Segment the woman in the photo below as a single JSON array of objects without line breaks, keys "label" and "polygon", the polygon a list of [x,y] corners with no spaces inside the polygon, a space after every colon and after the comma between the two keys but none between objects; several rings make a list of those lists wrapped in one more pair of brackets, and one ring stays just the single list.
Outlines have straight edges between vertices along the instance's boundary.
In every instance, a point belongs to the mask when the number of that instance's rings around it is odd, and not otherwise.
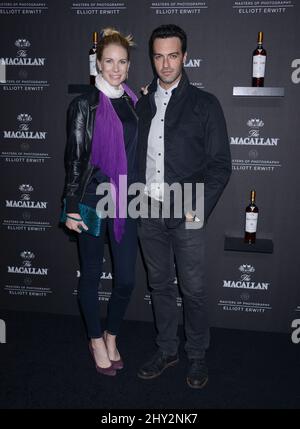
[{"label": "woman", "polygon": [[[119,175],[127,176],[128,186],[136,180],[137,117],[134,111],[134,106],[137,100],[136,96],[124,83],[128,73],[130,48],[133,44],[131,35],[126,37],[114,29],[108,28],[103,31],[97,49],[97,64],[100,71],[95,84],[89,93],[78,97],[71,103],[68,112],[68,139],[66,151],[66,164],[65,205],[67,216],[66,227],[77,232],[81,265],[81,274],[78,292],[79,301],[87,328],[88,337],[90,338],[89,347],[95,362],[97,371],[110,376],[116,375],[116,369],[123,369],[123,361],[116,346],[116,340],[134,285],[136,256],[137,252],[137,231],[135,219],[119,217],[118,198],[115,198],[116,218],[101,218],[101,231],[99,237],[87,233],[88,227],[81,218],[79,202],[95,209],[99,199],[95,191],[99,184],[109,182],[114,186],[118,197],[118,183]],[[109,303],[106,330],[101,326],[99,314],[98,285],[101,274],[104,249],[104,237],[107,229],[112,249],[115,282]]]}]

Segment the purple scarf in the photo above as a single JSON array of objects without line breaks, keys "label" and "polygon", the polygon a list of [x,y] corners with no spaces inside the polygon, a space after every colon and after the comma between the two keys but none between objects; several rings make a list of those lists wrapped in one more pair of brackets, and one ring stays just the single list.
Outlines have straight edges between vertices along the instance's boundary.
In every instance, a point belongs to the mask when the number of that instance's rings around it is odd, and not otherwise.
[{"label": "purple scarf", "polygon": [[[127,212],[127,206],[125,210],[123,206],[126,196],[119,196],[119,175],[123,175],[127,176],[127,161],[122,124],[117,114],[114,109],[110,100],[103,92],[99,91],[99,102],[96,113],[92,144],[92,164],[100,169],[103,173],[109,177],[111,183],[115,188],[115,193],[112,191],[113,200],[115,194],[115,202],[114,237],[119,244],[124,233],[125,219],[123,214]],[[122,84],[125,91],[130,97],[135,106],[137,100],[136,96],[127,85]],[[122,211],[122,217],[120,214],[119,197]]]}]

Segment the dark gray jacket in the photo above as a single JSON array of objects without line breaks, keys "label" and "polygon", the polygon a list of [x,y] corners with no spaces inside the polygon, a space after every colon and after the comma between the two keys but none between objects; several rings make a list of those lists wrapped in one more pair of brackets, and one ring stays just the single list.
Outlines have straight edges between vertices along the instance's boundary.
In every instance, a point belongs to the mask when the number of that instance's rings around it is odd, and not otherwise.
[{"label": "dark gray jacket", "polygon": [[[225,119],[220,104],[215,96],[197,88],[189,83],[186,73],[184,71],[178,86],[173,92],[166,110],[164,125],[164,143],[165,147],[164,158],[164,181],[170,185],[175,182],[183,183],[204,183],[204,213],[206,222],[231,175],[231,157]],[[139,181],[145,183],[148,137],[152,119],[155,115],[156,109],[154,94],[157,88],[157,79],[155,78],[148,89],[148,94],[143,96],[137,103],[136,110],[139,117],[139,138],[138,147]],[[182,220],[174,219],[168,223],[170,227],[175,226]]]}]

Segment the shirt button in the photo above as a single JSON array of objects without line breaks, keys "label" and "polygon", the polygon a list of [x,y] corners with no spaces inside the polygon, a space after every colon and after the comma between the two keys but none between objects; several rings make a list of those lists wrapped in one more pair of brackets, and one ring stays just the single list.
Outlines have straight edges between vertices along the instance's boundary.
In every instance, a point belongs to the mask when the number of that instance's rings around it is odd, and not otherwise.
[{"label": "shirt button", "polygon": [[165,92],[166,95],[168,95],[168,92]]},{"label": "shirt button", "polygon": [[167,103],[164,103],[164,105],[167,105]]},{"label": "shirt button", "polygon": [[161,153],[158,153],[158,156],[161,156]]},{"label": "shirt button", "polygon": [[161,119],[162,123],[164,120],[165,119]]},{"label": "shirt button", "polygon": [[163,136],[159,136],[160,140],[162,137]]},{"label": "shirt button", "polygon": [[157,170],[158,173],[160,173],[160,170]]}]

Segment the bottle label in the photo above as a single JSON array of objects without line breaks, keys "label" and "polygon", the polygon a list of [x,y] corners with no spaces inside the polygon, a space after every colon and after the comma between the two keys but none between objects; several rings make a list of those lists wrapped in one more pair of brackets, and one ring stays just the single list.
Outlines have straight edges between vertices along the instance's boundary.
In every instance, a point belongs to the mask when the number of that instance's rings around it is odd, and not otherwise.
[{"label": "bottle label", "polygon": [[94,54],[90,54],[89,57],[89,61],[90,75],[95,76],[97,76],[98,72],[97,74],[96,63],[96,53]]},{"label": "bottle label", "polygon": [[245,228],[246,232],[251,233],[256,233],[257,228],[258,214],[258,213],[247,212],[246,215],[246,226]]},{"label": "bottle label", "polygon": [[264,78],[265,72],[266,56],[264,55],[257,55],[253,56],[253,77],[256,78]]}]

